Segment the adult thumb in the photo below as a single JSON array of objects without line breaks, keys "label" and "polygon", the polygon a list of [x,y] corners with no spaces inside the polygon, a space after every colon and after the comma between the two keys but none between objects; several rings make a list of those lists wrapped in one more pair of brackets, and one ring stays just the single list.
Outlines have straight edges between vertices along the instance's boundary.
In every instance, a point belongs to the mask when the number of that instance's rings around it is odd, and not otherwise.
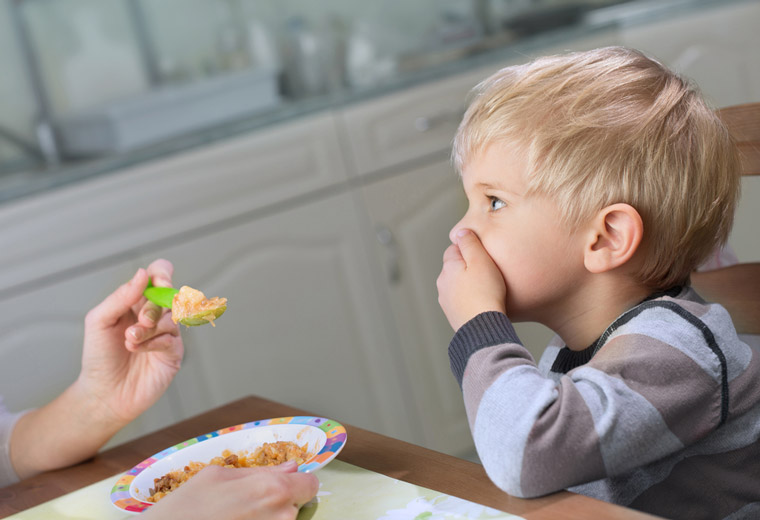
[{"label": "adult thumb", "polygon": [[147,273],[144,269],[140,268],[129,282],[122,285],[107,297],[91,311],[90,316],[97,325],[103,327],[107,327],[114,324],[136,304],[139,302],[148,283],[148,277]]},{"label": "adult thumb", "polygon": [[272,467],[277,469],[274,470],[288,473],[297,472],[298,468],[298,463],[294,460],[290,460],[274,466]]}]

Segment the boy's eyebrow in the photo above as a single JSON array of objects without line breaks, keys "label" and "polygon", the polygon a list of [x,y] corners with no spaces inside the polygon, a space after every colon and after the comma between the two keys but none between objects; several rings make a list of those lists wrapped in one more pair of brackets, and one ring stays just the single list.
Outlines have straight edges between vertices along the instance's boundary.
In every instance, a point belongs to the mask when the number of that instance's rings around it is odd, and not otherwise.
[{"label": "boy's eyebrow", "polygon": [[500,183],[484,182],[476,182],[475,186],[482,189],[491,189],[508,192],[513,194],[520,195],[520,193],[510,188],[505,185]]},{"label": "boy's eyebrow", "polygon": [[504,189],[504,186],[498,183],[486,182],[481,181],[476,183],[476,186],[482,188],[503,189]]}]

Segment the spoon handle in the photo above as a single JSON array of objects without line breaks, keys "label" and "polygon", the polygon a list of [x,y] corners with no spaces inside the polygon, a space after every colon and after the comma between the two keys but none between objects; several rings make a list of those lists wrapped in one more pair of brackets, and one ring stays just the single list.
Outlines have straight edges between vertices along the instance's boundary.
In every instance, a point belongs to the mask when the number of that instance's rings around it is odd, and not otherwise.
[{"label": "spoon handle", "polygon": [[167,287],[156,287],[152,285],[152,281],[150,281],[143,294],[150,301],[162,307],[168,308],[172,308],[172,303],[174,295],[178,293],[178,289]]}]

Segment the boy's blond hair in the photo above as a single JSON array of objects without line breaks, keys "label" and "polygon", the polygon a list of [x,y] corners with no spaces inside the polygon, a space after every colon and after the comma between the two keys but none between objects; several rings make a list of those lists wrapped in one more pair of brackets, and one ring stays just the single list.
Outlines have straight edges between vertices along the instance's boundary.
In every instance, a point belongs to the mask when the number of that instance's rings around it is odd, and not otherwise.
[{"label": "boy's blond hair", "polygon": [[540,58],[526,64],[502,69],[478,85],[454,141],[453,160],[458,170],[491,143],[508,142],[527,152],[529,163],[528,192],[544,194],[556,201],[568,224],[575,227],[609,204],[624,202],[638,210],[645,224],[642,246],[646,256],[638,281],[656,290],[688,282],[690,273],[717,247],[727,241],[740,191],[740,168],[737,150],[724,125],[692,84],[638,51],[619,47],[607,48]]}]

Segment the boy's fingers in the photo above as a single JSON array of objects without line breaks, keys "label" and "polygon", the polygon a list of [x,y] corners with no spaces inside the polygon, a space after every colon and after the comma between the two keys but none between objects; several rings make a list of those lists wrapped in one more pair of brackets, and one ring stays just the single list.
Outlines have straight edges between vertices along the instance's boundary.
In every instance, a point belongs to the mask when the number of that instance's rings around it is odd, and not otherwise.
[{"label": "boy's fingers", "polygon": [[444,264],[452,262],[460,262],[464,263],[464,259],[460,251],[460,249],[456,244],[452,244],[446,249],[444,253],[443,260]]},{"label": "boy's fingers", "polygon": [[131,280],[119,287],[92,310],[88,315],[89,318],[102,325],[109,326],[114,324],[136,304],[140,301],[143,292],[148,282],[148,276],[145,270],[141,268],[135,274]]},{"label": "boy's fingers", "polygon": [[457,235],[457,245],[461,255],[467,265],[474,259],[479,252],[483,250],[483,247],[475,233],[466,229],[461,229]]}]

